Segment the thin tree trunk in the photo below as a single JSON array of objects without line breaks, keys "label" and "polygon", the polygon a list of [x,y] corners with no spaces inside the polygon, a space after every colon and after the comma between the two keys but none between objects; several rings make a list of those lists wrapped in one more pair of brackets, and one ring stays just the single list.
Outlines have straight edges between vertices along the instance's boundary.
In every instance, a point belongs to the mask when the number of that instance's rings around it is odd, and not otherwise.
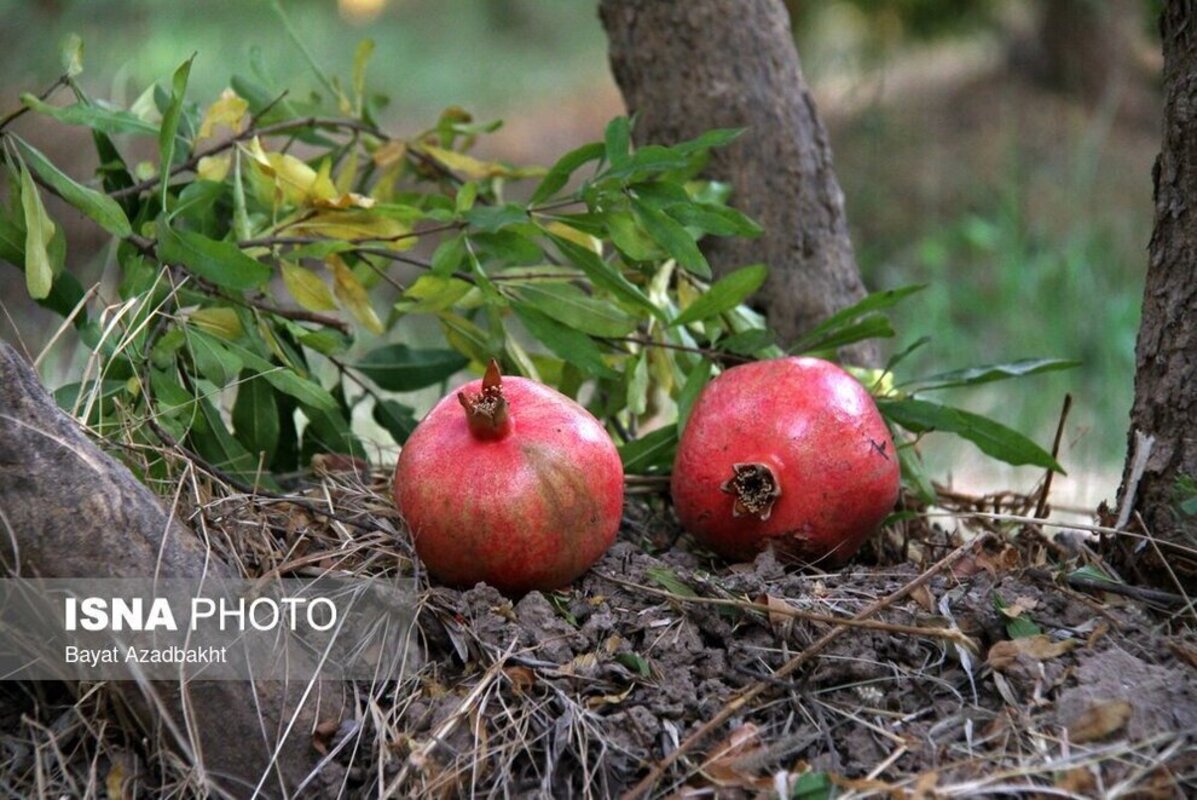
[{"label": "thin tree trunk", "polygon": [[[611,66],[629,112],[638,116],[634,133],[637,142],[669,144],[695,137],[711,128],[744,127],[748,132],[732,145],[714,153],[706,175],[733,185],[733,204],[765,226],[765,236],[755,240],[718,239],[709,244],[708,256],[717,275],[750,263],[768,263],[772,274],[757,299],[782,341],[791,341],[832,313],[861,299],[865,294],[848,234],[842,192],[833,171],[830,145],[801,70],[784,5],[777,0],[602,0],[599,11],[609,39]],[[846,354],[858,362],[876,361],[876,347],[865,343]]]},{"label": "thin tree trunk", "polygon": [[[1193,0],[1168,0],[1161,19],[1164,59],[1164,135],[1162,148],[1153,170],[1155,215],[1136,358],[1135,398],[1131,415],[1130,450],[1120,493],[1120,509],[1134,496],[1128,510],[1137,511],[1150,534],[1158,539],[1159,554],[1153,544],[1117,538],[1112,545],[1117,562],[1140,577],[1154,581],[1171,580],[1168,568],[1191,586],[1197,579],[1197,514],[1184,512],[1182,502],[1197,496],[1197,146],[1197,24]],[[1134,473],[1136,439],[1143,437],[1154,439],[1137,482]],[[1131,530],[1138,530],[1131,515]]]}]

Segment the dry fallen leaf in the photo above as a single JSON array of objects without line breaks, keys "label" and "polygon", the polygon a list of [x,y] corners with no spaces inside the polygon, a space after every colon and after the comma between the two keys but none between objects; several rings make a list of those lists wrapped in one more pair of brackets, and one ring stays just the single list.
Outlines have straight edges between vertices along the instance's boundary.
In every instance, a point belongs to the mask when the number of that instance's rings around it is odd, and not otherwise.
[{"label": "dry fallen leaf", "polygon": [[1119,699],[1097,704],[1084,711],[1079,717],[1067,726],[1069,738],[1073,743],[1082,743],[1094,741],[1104,738],[1116,732],[1126,725],[1133,711],[1132,705],[1128,701]]},{"label": "dry fallen leaf", "polygon": [[1077,767],[1063,773],[1056,779],[1055,784],[1057,788],[1075,795],[1085,796],[1092,794],[1096,786],[1096,781],[1092,771],[1088,768]]},{"label": "dry fallen leaf", "polygon": [[1071,639],[1054,642],[1046,635],[1040,634],[996,643],[990,648],[987,658],[987,664],[996,671],[1005,671],[1021,655],[1026,655],[1038,661],[1043,661],[1055,658],[1071,650],[1077,645],[1077,641]]},{"label": "dry fallen leaf", "polygon": [[518,694],[523,694],[535,684],[535,673],[531,668],[524,666],[512,666],[504,669],[504,672],[512,684],[514,691]]},{"label": "dry fallen leaf", "polygon": [[923,609],[929,613],[934,613],[936,608],[934,599],[926,585],[920,585],[911,592],[912,597]]}]

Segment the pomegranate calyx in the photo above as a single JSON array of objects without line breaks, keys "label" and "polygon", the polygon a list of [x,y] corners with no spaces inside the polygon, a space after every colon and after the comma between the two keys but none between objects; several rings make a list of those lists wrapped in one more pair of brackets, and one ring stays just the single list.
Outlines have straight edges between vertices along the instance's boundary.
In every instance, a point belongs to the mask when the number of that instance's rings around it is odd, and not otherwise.
[{"label": "pomegranate calyx", "polygon": [[781,494],[781,487],[774,472],[768,465],[761,463],[734,463],[733,468],[733,475],[720,486],[721,490],[735,498],[733,506],[733,517],[754,516],[761,521],[767,521],[771,515],[774,503]]},{"label": "pomegranate calyx", "polygon": [[475,395],[468,395],[465,391],[458,392],[457,398],[465,410],[470,431],[477,439],[496,440],[505,437],[510,429],[507,399],[503,396],[501,378],[497,361],[492,358],[483,379],[481,392]]}]

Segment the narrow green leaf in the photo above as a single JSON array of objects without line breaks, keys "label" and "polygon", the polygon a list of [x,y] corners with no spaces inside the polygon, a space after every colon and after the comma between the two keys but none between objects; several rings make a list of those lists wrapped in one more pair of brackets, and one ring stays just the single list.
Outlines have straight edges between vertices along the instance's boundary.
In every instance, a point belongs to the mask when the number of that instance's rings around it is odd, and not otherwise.
[{"label": "narrow green leaf", "polygon": [[767,278],[768,270],[764,265],[758,264],[740,268],[718,280],[675,319],[670,325],[680,325],[711,318],[730,310],[741,303],[759,289]]},{"label": "narrow green leaf", "polygon": [[289,367],[277,365],[252,350],[235,343],[225,342],[224,346],[241,360],[247,368],[259,374],[273,387],[293,397],[304,405],[320,411],[330,410],[336,408],[336,403],[331,394],[312,379],[305,378]]},{"label": "narrow green leaf", "polygon": [[259,474],[259,459],[243,447],[229,432],[217,408],[208,399],[199,399],[198,404],[199,414],[189,436],[193,446],[208,462],[246,483],[255,484],[277,491],[279,485],[267,474]]},{"label": "narrow green leaf", "polygon": [[27,291],[34,300],[43,300],[49,296],[54,275],[54,271],[49,248],[50,243],[55,234],[55,226],[44,209],[38,189],[25,165],[22,161],[19,165],[20,171],[21,201],[25,223],[24,262]]},{"label": "narrow green leaf", "polygon": [[78,34],[71,33],[66,36],[62,43],[60,50],[60,60],[64,73],[72,79],[83,72],[83,65],[84,43]]},{"label": "narrow green leaf", "polygon": [[622,445],[618,450],[626,472],[630,474],[645,473],[651,470],[668,470],[672,465],[679,435],[677,424],[658,429]]},{"label": "narrow green leaf", "polygon": [[704,357],[689,373],[684,384],[677,397],[678,415],[677,427],[679,432],[684,431],[694,403],[710,380],[713,367],[712,362]]},{"label": "narrow green leaf", "polygon": [[630,152],[630,123],[627,117],[620,116],[611,120],[606,127],[604,136],[606,156],[609,163],[615,168],[621,167],[627,162]]},{"label": "narrow green leaf", "polygon": [[494,233],[508,226],[528,222],[529,218],[527,209],[517,204],[509,203],[500,206],[492,205],[480,205],[463,212],[462,216],[476,229],[483,232]]},{"label": "narrow green leaf", "polygon": [[767,329],[752,328],[732,335],[720,340],[717,344],[718,348],[723,351],[741,355],[753,355],[763,349],[775,345],[774,335]]},{"label": "narrow green leaf", "polygon": [[626,257],[634,261],[654,261],[662,256],[663,251],[639,225],[634,217],[626,211],[613,211],[606,214],[608,232],[612,242]]},{"label": "narrow green leaf", "polygon": [[659,319],[664,319],[664,312],[650,301],[641,289],[633,284],[618,270],[595,253],[559,236],[549,234],[549,238],[569,261],[582,270],[594,285],[608,292],[632,306],[644,309]]},{"label": "narrow green leaf", "polygon": [[403,392],[413,391],[442,382],[467,366],[468,360],[456,351],[441,349],[413,349],[403,344],[388,344],[370,351],[353,366],[366,375],[381,388],[388,391]]},{"label": "narrow green leaf", "polygon": [[638,199],[633,199],[632,204],[634,213],[647,233],[683,267],[706,280],[712,276],[710,267],[694,239],[684,227],[661,211]]},{"label": "narrow green leaf", "polygon": [[641,677],[646,678],[651,677],[651,666],[647,659],[637,653],[631,652],[623,652],[616,655],[616,661],[633,672]]},{"label": "narrow green leaf", "polygon": [[196,368],[201,375],[220,388],[227,386],[241,371],[244,366],[243,360],[235,353],[230,350],[229,344],[194,327],[187,327],[187,345]]},{"label": "narrow green leaf", "polygon": [[520,285],[512,288],[512,294],[545,314],[574,329],[593,336],[604,337],[618,337],[626,335],[636,328],[637,320],[609,302],[603,302],[587,295],[573,284],[538,282]]},{"label": "narrow green leaf", "polygon": [[694,139],[679,143],[673,146],[672,149],[683,154],[688,154],[699,151],[725,146],[741,136],[747,130],[743,128],[730,128],[726,129],[713,129],[705,132]]},{"label": "narrow green leaf", "polygon": [[954,433],[973,443],[983,452],[992,457],[1012,465],[1033,465],[1064,473],[1062,468],[1049,453],[1021,434],[991,419],[963,410],[915,399],[897,400],[883,399],[878,401],[878,406],[887,419],[915,433],[938,431]]},{"label": "narrow green leaf", "polygon": [[193,55],[178,67],[172,77],[170,101],[164,113],[158,139],[160,154],[160,165],[159,170],[162,205],[162,210],[166,210],[167,204],[169,181],[174,159],[176,141],[185,93],[191,66],[195,56]]},{"label": "narrow green leaf", "polygon": [[[1024,638],[1041,634],[1042,630],[1034,621],[1020,614],[1013,617],[1003,614],[1005,620],[1005,627],[1008,635],[1011,639]],[[998,593],[994,592],[992,596],[993,605],[997,611],[1001,612],[1009,606]]]},{"label": "narrow green leaf", "polygon": [[384,400],[375,404],[373,412],[373,419],[382,427],[388,431],[397,444],[401,445],[405,443],[417,424],[413,409],[395,401]]},{"label": "narrow green leaf", "polygon": [[23,270],[24,266],[24,243],[25,235],[23,227],[17,225],[15,221],[9,218],[7,209],[0,205],[0,258]]},{"label": "narrow green leaf", "polygon": [[278,408],[273,387],[263,379],[251,371],[242,371],[236,399],[232,411],[232,419],[236,437],[253,456],[262,452],[265,466],[271,464],[280,434],[280,424]]},{"label": "narrow green leaf", "polygon": [[303,411],[309,422],[303,433],[302,455],[310,462],[312,456],[319,453],[343,453],[367,460],[368,454],[360,440],[354,435],[345,413],[334,401],[333,409],[319,410],[305,407]]},{"label": "narrow green leaf", "polygon": [[789,797],[790,800],[831,800],[835,796],[834,787],[828,774],[821,772],[806,772],[800,776],[791,789]]},{"label": "narrow green leaf", "polygon": [[514,301],[512,307],[528,332],[543,344],[552,352],[591,375],[601,377],[615,377],[616,373],[603,361],[601,352],[593,340],[588,336],[565,326],[525,302]]},{"label": "narrow green leaf", "polygon": [[830,350],[873,338],[892,338],[895,332],[888,318],[882,314],[874,313],[854,322],[839,326],[826,332],[823,336],[812,339],[809,335],[803,338],[800,343],[790,348],[790,353],[806,353]]},{"label": "narrow green leaf", "polygon": [[605,144],[598,142],[586,144],[567,153],[559,159],[546,175],[530,199],[530,205],[536,205],[542,203],[566,185],[573,172],[588,162],[600,159],[605,153]]},{"label": "narrow green leaf", "polygon": [[649,374],[647,352],[643,350],[636,358],[628,376],[626,396],[626,402],[628,410],[631,414],[636,416],[643,415],[647,407]]},{"label": "narrow green leaf", "polygon": [[680,579],[670,567],[663,566],[661,567],[650,567],[645,570],[646,577],[672,594],[691,598],[695,598],[699,596],[693,588]]},{"label": "narrow green leaf", "polygon": [[891,307],[906,297],[925,288],[927,284],[918,284],[874,293],[869,295],[857,303],[830,316],[795,343],[790,349],[791,353],[805,352],[815,349],[812,344],[830,337],[840,329],[848,326],[860,317]]},{"label": "narrow green leaf", "polygon": [[48,185],[66,201],[92,219],[109,232],[118,237],[128,237],[132,232],[131,226],[120,205],[107,195],[81,185],[62,172],[39,151],[18,137],[14,137],[23,158],[42,179]]},{"label": "narrow green leaf", "polygon": [[153,135],[159,132],[158,127],[124,110],[107,109],[99,106],[78,103],[63,107],[56,107],[42,101],[32,94],[23,94],[20,99],[24,105],[32,110],[49,116],[64,124],[84,126],[111,135],[131,133]]},{"label": "narrow green leaf", "polygon": [[1029,375],[1072,368],[1080,366],[1081,362],[1073,360],[1044,358],[1042,359],[1026,359],[1002,364],[986,365],[944,372],[911,381],[904,385],[917,385],[919,391],[928,391],[955,387],[975,385]]},{"label": "narrow green leaf", "polygon": [[431,262],[431,274],[440,277],[446,277],[458,270],[465,258],[466,250],[463,235],[456,235],[443,240],[437,247],[433,254]]},{"label": "narrow green leaf", "polygon": [[683,225],[697,228],[707,233],[719,236],[757,237],[763,233],[763,229],[747,216],[731,207],[692,203],[670,206],[666,212],[671,217]]},{"label": "narrow green leaf", "polygon": [[189,231],[173,229],[163,221],[159,225],[159,236],[158,255],[165,262],[180,264],[197,275],[223,288],[239,292],[243,292],[261,285],[272,276],[271,268],[246,255],[234,243],[214,240],[200,234]]},{"label": "narrow green leaf", "polygon": [[919,454],[912,445],[898,445],[896,449],[898,454],[901,476],[903,483],[914,492],[920,501],[928,505],[934,504],[937,499],[937,493],[931,478]]}]

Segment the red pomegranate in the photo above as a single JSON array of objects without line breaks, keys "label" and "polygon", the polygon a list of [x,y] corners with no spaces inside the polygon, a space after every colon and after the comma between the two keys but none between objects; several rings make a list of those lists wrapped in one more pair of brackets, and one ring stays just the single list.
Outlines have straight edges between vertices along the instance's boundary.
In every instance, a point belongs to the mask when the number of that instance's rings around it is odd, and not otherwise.
[{"label": "red pomegranate", "polygon": [[822,558],[838,565],[853,555],[893,508],[899,492],[899,464],[888,429],[867,390],[849,374],[831,362],[809,357],[789,357],[734,366],[713,380],[698,397],[680,442],[671,482],[672,495],[681,524],[709,548],[730,559],[749,559],[771,543],[784,558],[811,562]]},{"label": "red pomegranate", "polygon": [[578,404],[549,387],[521,377],[500,378],[498,365],[492,361],[484,378],[441,400],[415,429],[400,453],[394,484],[394,497],[411,530],[415,549],[431,575],[446,584],[468,587],[483,581],[508,594],[561,588],[572,582],[601,557],[613,542],[622,516],[623,470],[616,448],[601,424]]}]

